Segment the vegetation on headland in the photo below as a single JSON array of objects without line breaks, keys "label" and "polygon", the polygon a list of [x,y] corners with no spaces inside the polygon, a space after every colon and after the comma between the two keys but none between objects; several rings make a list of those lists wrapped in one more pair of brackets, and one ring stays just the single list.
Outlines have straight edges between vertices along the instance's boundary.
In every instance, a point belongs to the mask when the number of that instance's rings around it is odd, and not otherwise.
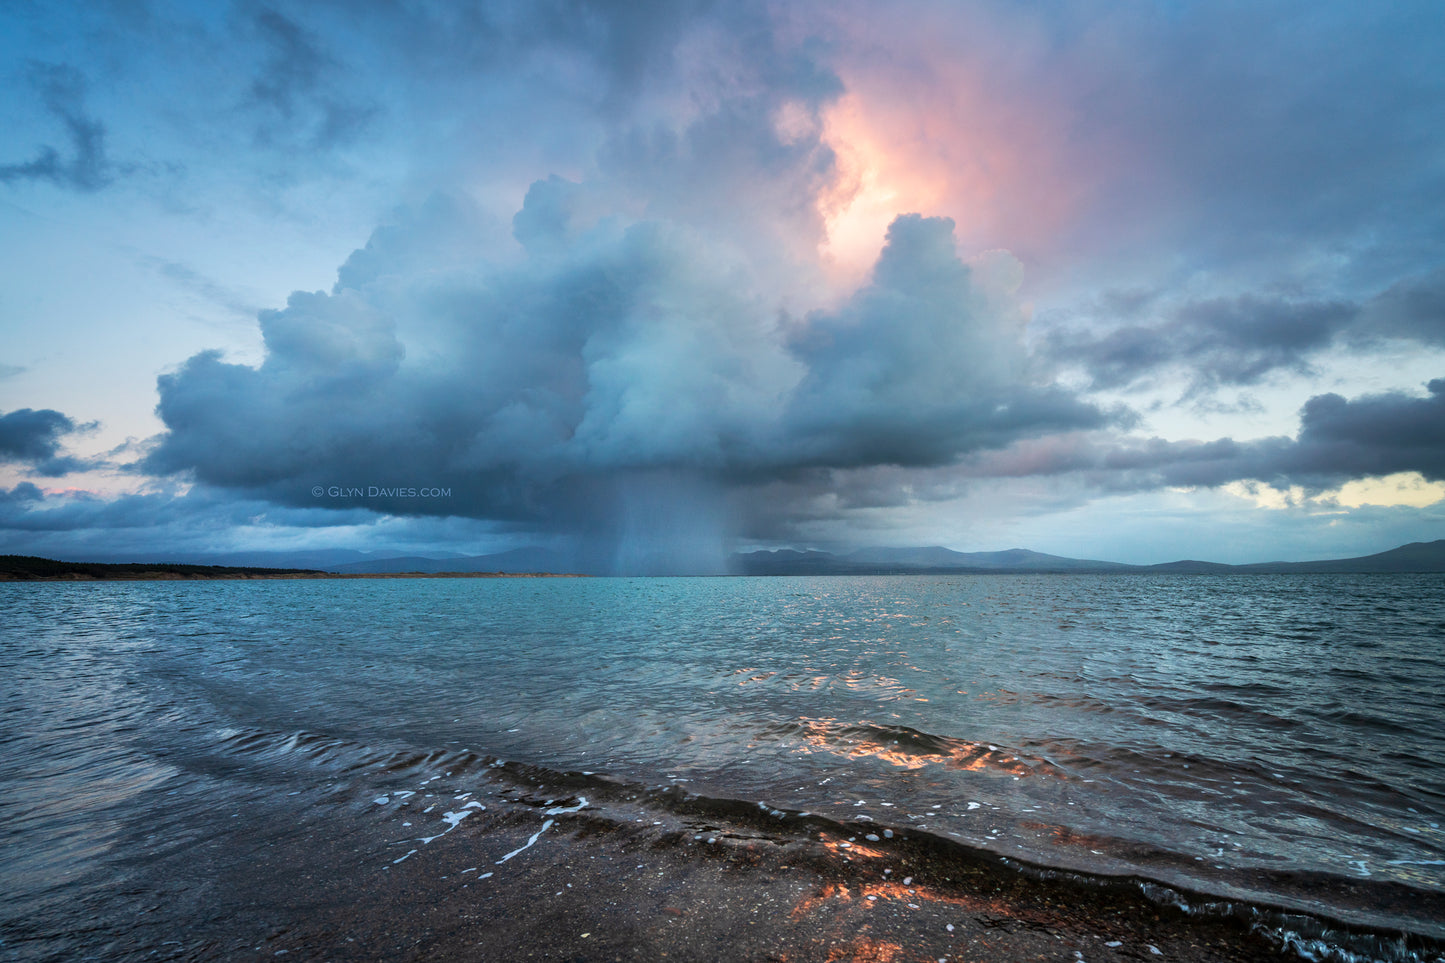
[{"label": "vegetation on headland", "polygon": [[31,556],[0,555],[0,581],[103,581],[122,580],[145,581],[297,579],[437,578],[572,577],[538,573],[474,572],[336,574],[314,569],[205,565],[174,563],[115,563],[69,562]]}]

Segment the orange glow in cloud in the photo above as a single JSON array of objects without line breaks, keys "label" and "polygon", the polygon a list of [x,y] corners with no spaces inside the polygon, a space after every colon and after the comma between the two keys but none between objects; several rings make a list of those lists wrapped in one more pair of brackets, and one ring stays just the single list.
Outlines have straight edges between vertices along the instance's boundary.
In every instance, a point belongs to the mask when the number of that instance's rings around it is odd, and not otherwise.
[{"label": "orange glow in cloud", "polygon": [[832,189],[818,200],[827,233],[819,253],[838,279],[860,281],[883,247],[887,226],[901,213],[952,217],[962,254],[1004,247],[1026,258],[1049,243],[1078,209],[1085,184],[1066,175],[1066,124],[1050,104],[1035,100],[972,58],[960,56],[946,38],[928,38],[925,24],[891,38],[868,38],[870,54],[837,66],[847,92],[824,113],[822,140],[835,152],[838,175]]},{"label": "orange glow in cloud", "polygon": [[820,251],[828,265],[843,276],[860,276],[871,267],[883,245],[887,227],[901,213],[937,213],[949,190],[946,176],[927,155],[910,157],[908,152],[891,145],[884,132],[878,130],[861,98],[849,93],[825,114],[823,140],[835,153],[839,179],[819,202],[827,233]]}]

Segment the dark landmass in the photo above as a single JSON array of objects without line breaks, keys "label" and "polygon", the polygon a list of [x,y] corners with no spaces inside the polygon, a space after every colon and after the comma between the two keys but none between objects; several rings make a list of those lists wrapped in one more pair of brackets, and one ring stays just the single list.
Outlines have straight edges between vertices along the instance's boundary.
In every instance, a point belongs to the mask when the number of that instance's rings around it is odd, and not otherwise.
[{"label": "dark landmass", "polygon": [[541,548],[524,548],[489,555],[434,558],[418,556],[391,558],[373,558],[335,565],[325,566],[329,571],[354,574],[376,574],[402,571],[432,573],[506,572],[528,574],[542,574],[564,570],[570,566],[560,554]]},{"label": "dark landmass", "polygon": [[175,563],[107,563],[58,561],[39,557],[6,555],[0,557],[0,581],[147,581],[389,578],[498,578],[521,577],[584,577],[576,575],[557,575],[550,573],[488,571],[389,571],[369,573],[336,573],[312,569],[206,565]]},{"label": "dark landmass", "polygon": [[1189,560],[1150,565],[1138,565],[1061,557],[1019,549],[997,552],[959,553],[941,547],[861,550],[843,556],[819,551],[762,551],[732,556],[734,572],[747,575],[839,575],[996,573],[1167,574],[1220,574],[1445,573],[1445,539],[1431,542],[1412,543],[1372,555],[1354,558],[1301,562],[1268,562],[1237,565]]},{"label": "dark landmass", "polygon": [[269,578],[324,577],[325,573],[314,570],[287,568],[262,568],[181,564],[161,564],[141,562],[116,564],[60,561],[39,557],[7,555],[0,557],[0,581],[45,581],[246,579]]}]

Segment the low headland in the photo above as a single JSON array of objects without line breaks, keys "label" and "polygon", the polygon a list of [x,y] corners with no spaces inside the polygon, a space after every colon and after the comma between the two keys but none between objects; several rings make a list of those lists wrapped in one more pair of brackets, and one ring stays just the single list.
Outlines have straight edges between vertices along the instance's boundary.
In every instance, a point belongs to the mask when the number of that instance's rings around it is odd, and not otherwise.
[{"label": "low headland", "polygon": [[506,578],[585,577],[577,574],[485,572],[409,572],[337,573],[314,569],[182,564],[178,563],[108,563],[59,561],[40,557],[6,555],[0,557],[0,581],[167,581],[222,580],[447,578]]}]

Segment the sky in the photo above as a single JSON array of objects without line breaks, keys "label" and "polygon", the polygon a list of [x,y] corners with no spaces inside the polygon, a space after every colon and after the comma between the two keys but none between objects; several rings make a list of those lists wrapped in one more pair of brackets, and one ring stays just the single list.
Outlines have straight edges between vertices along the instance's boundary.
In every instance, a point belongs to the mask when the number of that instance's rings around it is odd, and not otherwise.
[{"label": "sky", "polygon": [[76,559],[334,549],[393,554],[476,554],[545,545],[594,572],[719,572],[733,551],[940,544],[963,552],[1021,547],[1068,556],[1145,563],[1191,558],[1235,562],[1355,556],[1445,535],[1445,21],[1435,0],[1394,3],[1160,0],[667,2],[349,0],[297,2],[10,1],[0,6],[0,408],[0,552]]}]

